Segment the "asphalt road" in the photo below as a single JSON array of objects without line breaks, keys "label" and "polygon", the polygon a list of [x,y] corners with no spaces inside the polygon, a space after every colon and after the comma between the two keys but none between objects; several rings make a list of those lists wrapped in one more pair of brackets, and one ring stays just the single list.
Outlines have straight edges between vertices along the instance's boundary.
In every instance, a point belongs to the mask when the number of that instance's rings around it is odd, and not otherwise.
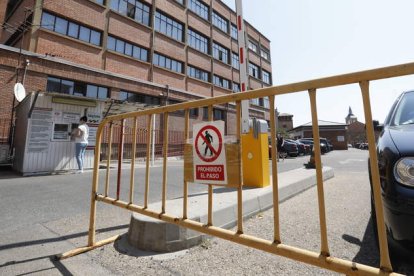
[{"label": "asphalt road", "polygon": [[[154,254],[129,248],[121,241],[61,262],[53,261],[50,256],[77,246],[84,246],[88,224],[91,173],[32,177],[18,177],[5,172],[0,172],[0,275],[24,275],[34,273],[41,275],[230,275],[302,275],[330,275],[334,273],[214,238],[199,246],[173,254]],[[374,266],[378,266],[378,255],[373,238],[370,217],[368,174],[366,168],[368,152],[354,149],[347,151],[335,151],[322,156],[322,163],[335,169],[335,177],[325,183],[325,189],[330,252],[334,256]],[[280,204],[282,243],[319,251],[319,226],[317,212],[316,189],[312,188]],[[118,233],[126,233],[129,221],[129,214],[111,206],[99,204],[97,226],[99,239]],[[272,211],[267,211],[256,216],[245,222],[244,229],[246,233],[269,239],[273,232]],[[182,180],[181,161],[170,161],[168,168],[168,198],[182,197]],[[161,195],[162,167],[156,166],[151,171],[150,201],[160,201]],[[309,160],[309,156],[287,159],[278,163],[279,173],[300,167]],[[144,168],[137,168],[135,172],[137,185],[134,194],[134,202],[138,204],[143,201],[143,190]],[[127,199],[128,195],[129,177],[128,173],[123,173],[121,199]],[[206,193],[206,185],[192,185],[189,189],[192,194]],[[402,264],[396,271],[414,275],[414,270],[410,265]],[[115,183],[115,170],[111,170],[111,183]],[[102,192],[104,174],[104,170],[100,174]],[[115,195],[115,186],[111,184],[110,194]]]}]

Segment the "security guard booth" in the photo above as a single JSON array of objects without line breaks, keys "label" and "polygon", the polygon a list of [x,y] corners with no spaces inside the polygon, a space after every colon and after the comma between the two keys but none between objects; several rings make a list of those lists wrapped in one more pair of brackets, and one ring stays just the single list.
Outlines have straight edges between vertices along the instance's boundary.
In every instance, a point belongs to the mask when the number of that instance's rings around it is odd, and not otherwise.
[{"label": "security guard booth", "polygon": [[85,169],[92,168],[93,164],[95,140],[96,131],[105,110],[106,102],[102,100],[63,94],[42,92],[35,92],[27,95],[26,97],[16,108],[15,156],[13,164],[13,168],[24,175],[45,174],[57,171],[64,171],[77,169],[77,165],[75,155],[75,144],[70,138],[70,134],[74,128],[78,126],[80,117],[85,115],[88,117],[89,135],[89,144],[85,152],[84,165]]}]

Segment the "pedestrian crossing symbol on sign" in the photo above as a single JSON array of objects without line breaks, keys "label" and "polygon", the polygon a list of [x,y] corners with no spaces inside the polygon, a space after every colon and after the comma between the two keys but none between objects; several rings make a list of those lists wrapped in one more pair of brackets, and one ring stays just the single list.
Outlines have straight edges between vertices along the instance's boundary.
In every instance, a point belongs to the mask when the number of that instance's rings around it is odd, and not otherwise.
[{"label": "pedestrian crossing symbol on sign", "polygon": [[226,169],[226,162],[224,146],[224,140],[223,136],[224,132],[224,121],[215,121],[211,122],[207,122],[193,125],[193,132],[195,135],[193,141],[194,179],[198,183],[215,184],[227,184]]}]

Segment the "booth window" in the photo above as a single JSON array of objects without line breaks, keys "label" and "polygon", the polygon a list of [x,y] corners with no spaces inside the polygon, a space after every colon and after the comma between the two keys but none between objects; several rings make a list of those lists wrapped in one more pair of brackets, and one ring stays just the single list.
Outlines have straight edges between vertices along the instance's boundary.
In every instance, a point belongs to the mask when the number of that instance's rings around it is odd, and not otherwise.
[{"label": "booth window", "polygon": [[52,141],[69,141],[69,125],[65,123],[55,123],[54,126],[53,131],[54,129]]},{"label": "booth window", "polygon": [[97,85],[80,82],[52,77],[49,76],[47,80],[47,86],[46,90],[49,92],[53,92],[72,95],[78,96],[82,96],[92,98],[105,99],[109,98],[109,89],[106,87],[97,86]]}]

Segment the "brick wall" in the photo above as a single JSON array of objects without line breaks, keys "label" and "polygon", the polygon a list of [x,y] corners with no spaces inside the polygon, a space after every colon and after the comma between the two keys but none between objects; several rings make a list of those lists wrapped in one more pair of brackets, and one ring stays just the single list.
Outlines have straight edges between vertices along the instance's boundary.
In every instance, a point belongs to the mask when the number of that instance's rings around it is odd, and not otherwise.
[{"label": "brick wall", "polygon": [[45,10],[47,10],[67,18],[76,22],[80,22],[84,25],[100,30],[104,30],[105,24],[105,19],[102,15],[105,8],[97,4],[92,1],[76,0],[66,1],[68,0],[55,0],[51,1],[44,1],[43,8]]},{"label": "brick wall", "polygon": [[151,38],[151,29],[131,19],[111,11],[109,19],[109,27],[108,31],[109,35],[112,35],[146,48],[150,48]]},{"label": "brick wall", "polygon": [[[34,5],[34,0],[23,0],[16,9],[14,13],[9,17],[7,23],[12,26],[17,27],[18,27],[24,23],[25,13],[25,9],[32,9]],[[3,44],[9,39],[12,34],[11,32],[3,31],[0,39],[0,43]],[[2,2],[9,2],[6,0],[1,0],[2,4],[0,4],[0,13],[5,13],[5,12],[7,5]],[[4,4],[4,10],[1,9]],[[1,20],[0,23],[3,23],[3,20]],[[27,16],[29,16],[29,13],[27,13]]]},{"label": "brick wall", "polygon": [[101,48],[88,43],[83,42],[79,40],[73,39],[69,37],[60,35],[56,33],[51,32],[47,30],[41,29],[39,35],[38,39],[37,52],[41,54],[46,54],[58,57],[78,63],[97,68],[101,68],[102,61],[102,57]]},{"label": "brick wall", "polygon": [[142,62],[138,60],[119,54],[115,52],[111,52],[106,55],[106,70],[112,72],[121,74],[137,78],[144,80],[149,80],[149,76],[150,64],[145,62]]}]

